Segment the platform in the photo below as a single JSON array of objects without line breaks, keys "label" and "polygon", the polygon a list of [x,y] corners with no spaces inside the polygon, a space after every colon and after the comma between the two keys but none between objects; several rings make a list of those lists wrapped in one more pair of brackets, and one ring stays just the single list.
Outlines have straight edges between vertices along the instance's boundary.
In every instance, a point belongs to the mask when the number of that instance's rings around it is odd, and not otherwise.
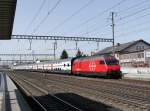
[{"label": "platform", "polygon": [[6,74],[2,72],[0,72],[0,111],[31,111],[29,106],[23,97],[20,92],[17,88],[13,82],[7,75],[8,74]]}]

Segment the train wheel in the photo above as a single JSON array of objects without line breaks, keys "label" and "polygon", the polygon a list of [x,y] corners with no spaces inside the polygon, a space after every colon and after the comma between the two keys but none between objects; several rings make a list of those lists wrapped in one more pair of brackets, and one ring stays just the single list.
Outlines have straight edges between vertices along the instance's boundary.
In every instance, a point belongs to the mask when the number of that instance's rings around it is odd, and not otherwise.
[{"label": "train wheel", "polygon": [[111,79],[112,78],[110,73],[107,73],[105,77],[107,79]]}]

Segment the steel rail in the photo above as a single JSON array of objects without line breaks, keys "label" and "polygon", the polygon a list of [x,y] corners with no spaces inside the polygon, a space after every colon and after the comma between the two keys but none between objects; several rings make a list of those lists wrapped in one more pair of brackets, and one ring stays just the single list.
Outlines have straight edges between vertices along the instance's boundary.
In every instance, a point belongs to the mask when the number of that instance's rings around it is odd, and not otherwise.
[{"label": "steel rail", "polygon": [[[25,82],[31,86],[37,89],[45,94],[47,94],[52,97],[56,99],[62,103],[76,110],[77,111],[82,111],[82,110],[74,106],[66,101],[63,100],[56,96],[49,93],[48,94],[48,90],[47,92],[46,90],[41,88],[34,84],[30,81],[29,81],[24,78],[23,80],[20,76],[20,78],[17,76],[19,79]],[[47,109],[35,98],[33,97],[35,101],[36,99],[37,103],[38,101],[40,105],[45,109]],[[46,111],[48,110],[44,110]],[[30,91],[30,93],[31,93],[31,92]]]},{"label": "steel rail", "polygon": [[[111,90],[106,89],[108,90],[105,89],[104,91],[104,87],[102,91],[103,93],[107,93],[106,96],[110,95],[110,97],[114,96],[115,97],[118,99],[122,100],[127,101],[128,104],[128,102],[131,103],[136,106],[143,108],[144,108],[146,107],[142,105],[144,104],[146,104],[142,101],[143,99],[137,96],[135,96],[135,99],[131,98],[127,99],[124,98],[127,97],[125,98],[131,97],[129,95],[119,96],[120,95],[115,95],[116,93],[115,92],[111,92]],[[89,88],[84,86],[85,87],[81,86],[72,86],[72,84],[68,84],[67,82],[63,81],[55,80],[51,80],[47,79],[47,82],[50,82],[51,81],[61,85],[58,86],[62,85],[62,83],[66,85],[70,85],[71,87],[75,87],[85,89],[93,90],[98,93],[102,93],[93,88]],[[138,103],[139,102],[134,102],[136,101],[135,100],[140,102]],[[141,103],[143,102],[143,104]]]},{"label": "steel rail", "polygon": [[[145,103],[141,97],[138,101],[140,102],[134,101],[138,99],[138,95],[137,97],[136,95],[137,98],[136,99],[134,98],[135,99],[131,98],[128,98],[128,96],[121,97],[121,96],[116,95],[115,96],[113,92],[112,94],[110,90],[105,90],[103,91],[102,89],[102,92],[100,92],[95,89],[94,88],[94,92],[89,90],[91,90],[91,88],[78,86],[76,86],[78,85],[74,86],[71,84],[66,83],[64,80],[62,80],[63,82],[64,83],[60,82],[60,79],[56,81],[51,80],[47,78],[46,79],[36,76],[37,78],[42,79],[48,83],[51,83],[52,85],[52,82],[59,88],[63,87],[62,86],[66,87],[70,87],[74,89],[75,90],[79,90],[77,91],[81,90],[89,93],[95,95],[100,94],[101,97],[105,100],[113,101],[117,103],[126,104],[131,106],[135,108],[142,109],[147,109],[149,108],[149,104]],[[32,75],[28,75],[30,74],[26,75],[18,75],[21,76],[24,78],[27,78],[28,77],[32,78]],[[105,98],[107,99],[104,99]]]},{"label": "steel rail", "polygon": [[[47,111],[45,107],[36,99],[28,89],[22,86],[21,83],[21,82],[14,78],[10,78],[13,79],[22,90],[23,91],[26,93],[30,94],[31,98],[45,111]],[[19,86],[21,85],[21,87]],[[12,76],[11,75],[11,77],[12,77]]]},{"label": "steel rail", "polygon": [[[121,97],[117,95],[114,95],[114,93],[110,93],[110,90],[106,90],[101,92],[103,93],[101,94],[105,95],[105,98],[108,98],[109,96],[109,99],[114,99],[115,97],[118,101],[122,101],[122,103],[128,104],[126,103],[131,104],[133,105],[131,106],[135,106],[140,108],[144,108],[144,109],[148,107],[146,105],[144,106],[143,107],[144,101],[142,105],[142,100],[143,99],[139,98],[139,103],[134,101],[138,99],[133,99],[131,98],[128,99],[124,98],[129,96],[127,96]],[[64,85],[65,83],[65,86],[68,85],[72,87],[80,88],[81,90],[81,88],[87,90],[85,89],[90,89],[91,91],[91,88],[86,87],[72,86],[72,84],[69,84],[64,81],[54,80],[52,80],[47,79],[47,81],[49,84],[51,80],[53,83],[55,82],[56,84],[60,84],[56,86],[59,87],[57,86],[62,86],[62,81]],[[96,93],[102,93],[98,91],[94,89],[94,91],[98,92]],[[106,94],[107,95],[104,94],[105,92]],[[138,96],[136,97],[138,98]]]}]

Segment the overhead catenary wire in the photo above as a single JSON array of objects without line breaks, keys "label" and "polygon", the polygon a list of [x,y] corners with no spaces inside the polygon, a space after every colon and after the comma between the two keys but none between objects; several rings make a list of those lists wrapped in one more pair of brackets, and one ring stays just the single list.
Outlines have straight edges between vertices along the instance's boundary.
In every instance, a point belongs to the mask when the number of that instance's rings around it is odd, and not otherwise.
[{"label": "overhead catenary wire", "polygon": [[47,32],[47,35],[50,31],[51,32],[61,27],[66,23],[71,20],[71,19],[82,11],[95,1],[96,0],[89,0],[88,2],[77,10],[68,17],[65,19],[60,23],[54,27],[54,28]]},{"label": "overhead catenary wire", "polygon": [[149,6],[145,8],[143,8],[137,11],[127,15],[122,17],[119,19],[117,20],[122,20],[127,18],[130,17],[134,16],[146,10],[150,9],[150,6]]},{"label": "overhead catenary wire", "polygon": [[[145,0],[141,2],[140,2],[129,7],[123,10],[119,11],[119,13],[129,10],[138,6],[145,3],[149,2],[149,0]],[[109,26],[110,25],[102,25],[104,26],[99,26],[95,28],[90,30],[90,31],[83,33],[80,34],[82,35],[86,34],[89,33],[87,34],[92,33],[103,28],[100,28],[103,27],[104,28],[105,26],[105,28]],[[129,20],[128,22],[130,22]],[[124,22],[124,24],[125,24],[125,23]]]},{"label": "overhead catenary wire", "polygon": [[[137,14],[149,9],[150,9],[150,7],[145,7],[147,8],[143,8],[131,14],[128,14],[128,15],[121,18],[117,20],[117,23],[118,23],[127,18],[130,17],[137,15]],[[131,20],[129,20],[126,22],[118,24],[117,25],[117,26],[126,24],[133,21],[139,20],[139,19],[144,17],[150,15],[150,13],[146,14],[145,14],[139,17],[134,18]],[[98,28],[94,28],[94,29],[89,31],[88,33],[92,33],[101,28],[96,27]],[[109,25],[104,26],[106,27]],[[148,0],[144,1],[146,2]],[[85,34],[87,33],[82,33]]]},{"label": "overhead catenary wire", "polygon": [[150,26],[146,26],[148,27],[141,28],[137,30],[135,30],[125,33],[123,33],[116,35],[116,38],[120,38],[119,37],[131,34],[134,34],[136,32],[137,33],[141,33],[142,31],[146,31],[150,29]]},{"label": "overhead catenary wire", "polygon": [[[104,27],[106,28],[106,27],[108,27],[104,21],[103,23],[98,25],[98,23],[95,22],[95,23],[87,27],[87,30],[85,31],[85,30],[83,31],[82,29],[81,31],[78,32],[74,32],[74,35],[81,36],[81,35],[85,35],[86,34],[86,35],[92,33],[92,32],[96,32],[97,30],[101,30],[102,28],[104,28]],[[72,33],[72,32],[70,31]],[[97,25],[98,25],[98,26]],[[96,26],[96,27],[95,26]],[[78,34],[77,34],[78,33]]]},{"label": "overhead catenary wire", "polygon": [[120,10],[119,13],[121,13],[129,10],[138,6],[140,6],[145,3],[149,2],[149,0],[144,0],[144,1],[137,3],[131,6],[126,8],[127,9]]},{"label": "overhead catenary wire", "polygon": [[[80,32],[79,31],[79,35],[84,35],[88,33],[89,34],[97,31],[98,30],[103,29],[109,27],[108,23],[107,26],[105,23],[104,25],[96,27],[92,29],[87,32],[82,33]],[[83,31],[82,30],[82,32],[83,32]]]},{"label": "overhead catenary wire", "polygon": [[149,13],[142,15],[138,17],[136,17],[132,19],[122,23],[119,23],[122,21],[119,21],[115,24],[118,26],[126,25],[127,24],[131,22],[135,22],[139,20],[144,18],[145,17],[150,15],[150,13]]},{"label": "overhead catenary wire", "polygon": [[[146,16],[149,16],[150,14],[150,13],[145,14],[143,15],[132,19],[122,23],[119,23],[122,21],[117,21],[116,25],[118,26],[116,27],[124,25],[128,23],[137,21],[137,20],[141,19]],[[90,30],[88,33],[92,33],[98,30],[101,30],[103,27],[103,29],[109,27],[109,25],[102,25],[104,26],[99,26],[95,28]],[[85,33],[80,33],[83,34],[87,34]]]},{"label": "overhead catenary wire", "polygon": [[[119,19],[118,21],[120,22],[122,20],[126,19],[126,18],[134,16],[146,10],[150,9],[150,5],[149,7],[143,8],[133,13],[123,17],[124,18]],[[126,35],[140,31],[145,29],[146,31],[148,27],[145,28],[143,28],[139,30],[136,30],[125,33],[122,33],[116,36],[122,36]],[[140,20],[137,18],[141,18],[145,16],[150,15],[150,13],[143,15],[139,17],[134,18],[132,21],[136,19],[136,20]],[[145,22],[143,23],[135,25],[136,26],[140,26],[144,24]],[[128,20],[126,23],[119,24],[122,25],[123,25],[129,22]],[[146,23],[150,23],[148,22],[146,22]],[[130,20],[130,22],[131,22],[131,21]]]},{"label": "overhead catenary wire", "polygon": [[28,30],[29,30],[31,26],[34,22],[36,19],[36,17],[37,19],[39,15],[44,6],[46,2],[46,0],[43,0],[39,8],[35,14],[32,19],[29,23],[25,30],[25,34],[26,34]]},{"label": "overhead catenary wire", "polygon": [[62,0],[58,0],[54,6],[50,9],[46,15],[40,22],[37,26],[37,27],[34,28],[33,33],[35,33],[40,27],[47,19],[53,12],[58,6]]},{"label": "overhead catenary wire", "polygon": [[96,19],[101,16],[107,12],[108,12],[113,9],[120,5],[126,1],[128,0],[122,0],[120,1],[111,7],[104,10],[100,12],[94,16],[88,19],[80,24],[76,26],[71,29],[72,30],[78,29],[78,28],[83,26],[91,21],[94,21],[92,20]]},{"label": "overhead catenary wire", "polygon": [[[148,21],[144,21],[144,22],[133,25],[132,27],[143,26],[141,25],[146,26],[144,25],[150,22],[150,20],[146,20]],[[116,31],[116,33],[118,32],[120,31]],[[126,28],[127,30],[129,29],[127,28]]]},{"label": "overhead catenary wire", "polygon": [[[138,32],[139,33],[143,30],[148,30],[150,27],[150,26],[138,29],[135,29],[135,27],[142,26],[144,26],[144,25],[149,23],[150,21],[150,20],[147,20],[147,21],[137,24],[136,24],[132,26],[133,28],[134,26],[134,30],[123,33],[120,33],[116,35],[116,38],[120,38],[119,37],[131,34],[137,33]],[[121,31],[117,31],[116,29],[116,33],[120,32]],[[127,29],[128,31],[128,28],[126,28],[123,30]],[[111,34],[107,35],[110,36],[111,36]]]}]

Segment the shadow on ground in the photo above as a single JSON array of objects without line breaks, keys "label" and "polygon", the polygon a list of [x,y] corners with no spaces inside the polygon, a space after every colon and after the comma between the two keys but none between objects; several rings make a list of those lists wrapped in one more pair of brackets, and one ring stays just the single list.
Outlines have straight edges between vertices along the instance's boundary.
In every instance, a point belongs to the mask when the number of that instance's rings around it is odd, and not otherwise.
[{"label": "shadow on ground", "polygon": [[[100,102],[95,102],[97,101],[91,100],[89,99],[73,93],[58,93],[54,95],[64,100],[73,105],[77,107],[83,111],[122,111],[120,110],[115,108],[104,104]],[[40,111],[41,111],[36,104],[32,101],[30,97],[26,97],[29,99],[27,99],[29,103],[33,110],[33,111],[37,111],[37,109]],[[48,95],[43,96],[37,97],[35,98],[43,99],[48,97]],[[51,105],[50,103],[49,105]]]},{"label": "shadow on ground", "polygon": [[81,96],[73,93],[59,93],[54,95],[56,96],[63,99],[64,100],[78,107],[84,111],[120,111],[120,110],[104,104],[100,102],[95,101]]}]

